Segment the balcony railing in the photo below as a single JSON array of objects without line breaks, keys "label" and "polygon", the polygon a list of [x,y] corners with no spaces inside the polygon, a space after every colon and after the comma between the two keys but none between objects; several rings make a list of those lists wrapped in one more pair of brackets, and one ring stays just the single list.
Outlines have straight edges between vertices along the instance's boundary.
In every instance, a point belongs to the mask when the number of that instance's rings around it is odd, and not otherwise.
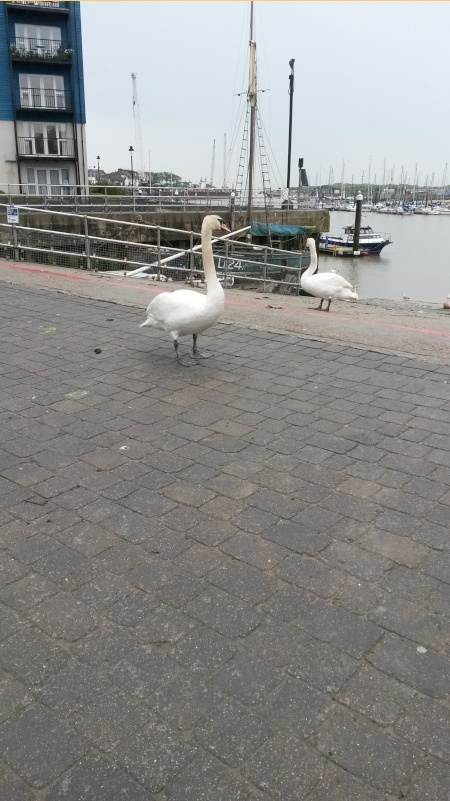
[{"label": "balcony railing", "polygon": [[72,48],[68,48],[66,43],[61,40],[40,39],[34,38],[20,37],[16,37],[15,42],[10,44],[10,50],[11,58],[18,60],[36,60],[59,61],[71,61],[73,52]]},{"label": "balcony railing", "polygon": [[47,12],[62,12],[68,15],[69,11],[67,2],[52,2],[49,0],[46,2],[34,2],[31,0],[7,0],[7,4],[10,8],[12,7],[16,10],[24,9],[25,11],[29,10],[29,7],[37,7]]},{"label": "balcony railing", "polygon": [[31,88],[21,88],[15,93],[14,104],[16,109],[40,109],[45,110],[68,111],[72,110],[71,94],[70,90],[65,90],[53,88],[49,89]]},{"label": "balcony railing", "polygon": [[73,158],[75,154],[74,139],[45,137],[38,135],[39,136],[18,137],[18,153],[20,157],[43,158]]}]

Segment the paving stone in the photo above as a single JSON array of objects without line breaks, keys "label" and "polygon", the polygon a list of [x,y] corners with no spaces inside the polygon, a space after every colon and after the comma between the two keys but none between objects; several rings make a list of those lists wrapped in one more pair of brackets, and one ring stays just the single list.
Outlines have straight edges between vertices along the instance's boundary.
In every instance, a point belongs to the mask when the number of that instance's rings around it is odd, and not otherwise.
[{"label": "paving stone", "polygon": [[376,721],[382,725],[386,726],[394,723],[414,696],[414,690],[374,669],[370,666],[365,665],[354,675],[350,678],[337,697],[341,702]]},{"label": "paving stone", "polygon": [[0,722],[2,723],[6,720],[11,717],[19,710],[31,704],[34,700],[33,693],[22,683],[2,671],[0,675]]},{"label": "paving stone", "polygon": [[39,684],[51,673],[63,668],[68,659],[68,655],[62,648],[55,644],[46,636],[35,629],[26,629],[22,631],[18,631],[0,643],[0,662],[4,669],[11,672],[26,684]]},{"label": "paving stone", "polygon": [[302,681],[296,678],[288,678],[259,703],[255,707],[256,712],[263,717],[267,717],[274,725],[291,733],[301,740],[308,738],[317,733],[320,724],[333,706],[331,700],[319,691],[311,688]]},{"label": "paving stone", "polygon": [[401,718],[397,722],[395,726],[396,732],[404,736],[407,740],[433,756],[449,762],[450,746],[450,711],[441,701],[419,696],[413,699]]},{"label": "paving stone", "polygon": [[[387,571],[391,568],[392,564],[388,559],[374,554],[356,545],[338,541],[332,543],[326,549],[321,552],[321,558],[325,560],[330,564],[337,565],[347,572],[364,580],[377,580]],[[362,538],[362,545],[366,541]]]},{"label": "paving stone", "polygon": [[312,531],[299,524],[292,521],[281,520],[265,531],[263,535],[265,539],[269,539],[283,547],[298,553],[305,553],[311,555],[315,555],[324,549],[330,542],[330,537],[324,534]]},{"label": "paving stone", "polygon": [[82,735],[103,750],[112,751],[122,738],[133,741],[134,735],[137,729],[142,727],[147,721],[153,717],[149,708],[143,703],[134,699],[127,693],[122,692],[116,688],[111,688],[101,695],[90,699],[89,703],[75,711],[71,717],[72,724]]},{"label": "paving stone", "polygon": [[57,778],[59,774],[83,756],[86,750],[85,742],[70,726],[62,723],[53,713],[38,705],[34,705],[18,715],[3,726],[0,732],[0,744],[6,760],[17,773],[34,787],[40,788]]},{"label": "paving stone", "polygon": [[450,619],[423,609],[417,604],[401,599],[390,597],[385,604],[374,609],[369,613],[369,618],[385,629],[395,632],[401,636],[405,636],[422,645],[437,649],[450,642]]},{"label": "paving stone", "polygon": [[186,612],[195,619],[215,629],[226,637],[232,638],[244,636],[257,627],[262,619],[261,614],[253,609],[249,604],[222,590],[212,587],[186,605]]},{"label": "paving stone", "polygon": [[220,702],[221,695],[213,684],[200,675],[182,673],[167,682],[153,694],[148,700],[149,705],[160,715],[178,729],[190,729]]},{"label": "paving stone", "polygon": [[429,549],[424,546],[417,543],[406,537],[401,537],[395,534],[385,532],[379,528],[375,528],[361,538],[360,542],[362,546],[389,559],[406,566],[412,568],[418,567],[425,559],[429,553]]},{"label": "paving stone", "polygon": [[74,641],[96,627],[100,622],[98,617],[90,607],[68,594],[60,592],[46,599],[34,607],[29,614],[30,619],[46,633],[52,637],[69,641]]},{"label": "paving stone", "polygon": [[161,606],[139,621],[134,630],[138,638],[148,643],[174,643],[195,627],[195,622],[180,611],[169,606]]},{"label": "paving stone", "polygon": [[51,582],[33,573],[29,574],[8,585],[0,591],[0,600],[7,605],[19,611],[26,611],[41,601],[48,596],[54,594],[58,591],[58,587]]},{"label": "paving stone", "polygon": [[434,589],[438,586],[438,582],[434,579],[414,569],[410,569],[402,565],[398,565],[386,574],[380,581],[380,586],[397,596],[399,596],[407,600],[419,603],[425,603]]},{"label": "paving stone", "polygon": [[200,723],[195,727],[195,738],[197,742],[228,765],[232,767],[238,767],[274,733],[274,727],[267,721],[232,700],[227,700],[211,712],[207,713]]},{"label": "paving stone", "polygon": [[89,558],[98,554],[117,543],[116,537],[111,532],[96,524],[88,522],[82,522],[59,533],[58,537],[60,541],[67,546],[74,549]]},{"label": "paving stone", "polygon": [[311,604],[312,600],[311,595],[295,587],[283,587],[264,602],[264,611],[269,613],[271,616],[280,618],[286,622],[290,622],[296,619],[307,606]]},{"label": "paving stone", "polygon": [[0,642],[5,639],[25,625],[25,621],[14,611],[4,605],[5,604],[0,603]]},{"label": "paving stone", "polygon": [[6,775],[4,773],[0,777],[0,789],[1,797],[7,799],[10,801],[33,801],[34,796],[27,785],[20,779],[11,775]]},{"label": "paving stone", "polygon": [[168,801],[196,801],[203,797],[204,801],[248,801],[253,798],[250,787],[241,776],[234,771],[224,766],[223,762],[209,755],[200,754],[177,774],[168,785]]},{"label": "paving stone", "polygon": [[265,570],[269,570],[273,568],[282,560],[286,553],[285,549],[269,541],[258,536],[247,533],[239,532],[234,536],[222,543],[221,550],[225,553],[235,558],[248,563],[259,569]]},{"label": "paving stone", "polygon": [[41,534],[36,534],[19,543],[10,545],[9,550],[12,556],[27,565],[29,565],[41,558],[45,558],[46,556],[59,548],[59,543],[51,538]]},{"label": "paving stone", "polygon": [[418,644],[394,634],[386,634],[367,657],[373,665],[379,669],[429,696],[439,698],[447,696],[450,691],[450,668],[445,657],[429,649],[425,653],[417,651]]},{"label": "paving stone", "polygon": [[208,580],[216,586],[241,598],[245,601],[251,602],[256,604],[269,598],[275,591],[277,587],[277,581],[269,577],[262,571],[240,561],[234,560],[230,563],[218,567],[208,575]]},{"label": "paving stone", "polygon": [[101,627],[90,633],[72,645],[72,652],[74,656],[90,664],[99,666],[111,662],[116,662],[137,644],[136,638],[120,627],[110,623],[105,623]]},{"label": "paving stone", "polygon": [[121,504],[133,511],[149,517],[158,516],[175,508],[176,504],[172,501],[162,497],[155,492],[149,491],[145,489],[139,489],[134,492],[132,492],[125,497],[121,499]]},{"label": "paving stone", "polygon": [[254,754],[250,757],[245,768],[245,775],[260,788],[266,791],[277,801],[294,801],[305,798],[322,776],[324,771],[324,764],[316,750],[305,746],[292,735],[281,733],[269,740]]},{"label": "paving stone", "polygon": [[427,757],[415,776],[412,786],[408,794],[409,801],[444,801],[450,785],[450,766],[432,757]]},{"label": "paving stone", "polygon": [[275,571],[278,577],[284,581],[295,585],[324,597],[330,597],[346,582],[346,574],[329,566],[315,558],[302,555],[294,555],[285,558],[280,564],[275,567]]},{"label": "paving stone", "polygon": [[110,681],[97,669],[73,659],[66,667],[49,677],[39,690],[38,699],[65,718],[78,709],[89,703],[95,698],[101,695],[111,687]]},{"label": "paving stone", "polygon": [[229,641],[213,630],[204,626],[198,626],[195,630],[190,631],[180,640],[173,647],[170,651],[170,655],[190,671],[206,673],[217,669],[231,658],[235,652],[235,648]]},{"label": "paving stone", "polygon": [[152,796],[116,765],[106,760],[103,756],[95,755],[90,755],[83,759],[67,774],[56,782],[49,791],[47,797],[48,801],[110,801],[114,798],[125,798],[129,801],[151,801]]},{"label": "paving stone", "polygon": [[296,627],[278,620],[267,619],[256,629],[245,638],[245,648],[249,650],[253,656],[269,664],[281,667],[291,664],[297,659],[310,638],[303,633],[298,636]]},{"label": "paving stone", "polygon": [[393,801],[393,796],[370,787],[347,772],[335,766],[311,793],[308,797],[308,801]]},{"label": "paving stone", "polygon": [[359,616],[320,600],[316,600],[308,606],[297,620],[297,624],[306,632],[318,639],[326,642],[353,657],[360,658],[379,640],[382,634],[382,629]]},{"label": "paving stone", "polygon": [[366,720],[360,715],[340,707],[336,707],[329,716],[319,732],[318,739],[319,751],[332,757],[333,761],[352,774],[358,776],[372,785],[388,792],[399,794],[403,787],[409,783],[414,772],[422,760],[422,755],[419,749],[412,746],[403,739],[389,733],[373,722]]},{"label": "paving stone", "polygon": [[157,607],[157,601],[148,594],[138,590],[136,590],[120,599],[108,607],[106,611],[107,617],[112,621],[120,625],[131,627],[135,626],[140,620],[148,615],[151,610]]},{"label": "paving stone", "polygon": [[446,583],[450,583],[450,553],[431,553],[430,555],[421,568],[424,573]]},{"label": "paving stone", "polygon": [[279,684],[282,678],[276,669],[266,664],[261,660],[243,652],[239,652],[224,665],[213,677],[214,686],[245,704],[253,704],[259,701]]}]

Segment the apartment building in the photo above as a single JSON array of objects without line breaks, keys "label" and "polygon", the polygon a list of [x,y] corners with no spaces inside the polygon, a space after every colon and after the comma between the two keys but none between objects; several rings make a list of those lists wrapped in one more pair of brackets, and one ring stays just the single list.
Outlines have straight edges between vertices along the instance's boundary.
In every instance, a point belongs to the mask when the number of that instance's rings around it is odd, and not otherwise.
[{"label": "apartment building", "polygon": [[72,0],[68,2],[0,2],[0,190],[21,194],[55,195],[80,193],[88,181],[85,133],[85,113],[80,4]]}]

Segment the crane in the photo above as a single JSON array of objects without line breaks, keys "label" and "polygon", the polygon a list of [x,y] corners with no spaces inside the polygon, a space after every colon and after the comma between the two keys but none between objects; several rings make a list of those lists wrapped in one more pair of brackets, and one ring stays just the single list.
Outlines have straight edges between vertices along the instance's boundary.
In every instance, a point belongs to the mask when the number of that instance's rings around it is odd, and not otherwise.
[{"label": "crane", "polygon": [[136,149],[137,172],[141,181],[145,179],[144,170],[144,164],[143,147],[141,125],[137,86],[137,73],[131,73],[132,83],[133,109],[134,128]]}]

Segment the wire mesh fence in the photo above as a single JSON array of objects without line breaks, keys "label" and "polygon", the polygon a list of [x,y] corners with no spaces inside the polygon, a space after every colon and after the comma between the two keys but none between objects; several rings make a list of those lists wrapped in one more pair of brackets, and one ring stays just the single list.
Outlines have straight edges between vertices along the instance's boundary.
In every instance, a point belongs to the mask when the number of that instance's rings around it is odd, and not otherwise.
[{"label": "wire mesh fence", "polygon": [[[203,278],[202,256],[199,252],[199,233],[125,221],[98,219],[103,224],[107,222],[114,224],[114,237],[104,237],[90,231],[96,218],[71,214],[71,228],[84,229],[84,234],[66,230],[53,230],[16,224],[0,223],[0,258],[105,273],[117,271],[124,275],[137,271],[141,278],[168,281],[202,282]],[[272,285],[272,291],[301,293],[301,274],[309,264],[309,252],[257,246],[245,241],[219,239],[213,245],[214,259],[218,277],[226,286],[256,284],[265,290]],[[171,246],[164,241],[169,232],[187,243],[184,248]],[[138,241],[144,239],[154,241]]]}]

